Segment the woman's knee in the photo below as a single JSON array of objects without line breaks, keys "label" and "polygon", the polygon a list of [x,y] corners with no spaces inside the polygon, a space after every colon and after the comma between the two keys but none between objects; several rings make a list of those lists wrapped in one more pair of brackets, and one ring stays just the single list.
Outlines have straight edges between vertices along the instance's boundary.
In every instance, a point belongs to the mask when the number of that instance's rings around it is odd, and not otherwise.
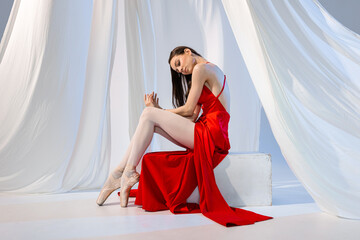
[{"label": "woman's knee", "polygon": [[145,121],[153,121],[157,110],[160,110],[154,107],[146,107],[143,111],[140,117],[140,120]]}]

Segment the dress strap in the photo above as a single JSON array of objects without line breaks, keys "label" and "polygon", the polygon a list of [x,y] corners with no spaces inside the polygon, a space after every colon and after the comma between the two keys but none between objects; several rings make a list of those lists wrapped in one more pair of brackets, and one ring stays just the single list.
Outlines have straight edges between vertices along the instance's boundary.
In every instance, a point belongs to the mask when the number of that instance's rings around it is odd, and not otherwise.
[{"label": "dress strap", "polygon": [[217,96],[216,98],[218,98],[221,94],[223,91],[225,86],[226,76],[227,75],[224,75],[224,79],[223,86],[220,92]]}]

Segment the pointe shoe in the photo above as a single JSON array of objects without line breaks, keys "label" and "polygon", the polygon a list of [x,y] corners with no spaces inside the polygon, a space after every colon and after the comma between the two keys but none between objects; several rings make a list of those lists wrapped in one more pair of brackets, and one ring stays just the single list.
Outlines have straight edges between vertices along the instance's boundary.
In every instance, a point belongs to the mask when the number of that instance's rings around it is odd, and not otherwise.
[{"label": "pointe shoe", "polygon": [[132,170],[130,171],[125,171],[123,175],[122,176],[121,183],[122,187],[120,191],[120,203],[121,207],[127,207],[128,203],[128,200],[131,188],[139,181],[140,174],[135,171],[136,170]]},{"label": "pointe shoe", "polygon": [[[118,178],[116,178],[112,175],[114,174],[110,174],[104,185],[101,190],[98,197],[96,202],[99,206],[103,205],[103,204],[110,195],[112,192],[121,187],[121,176]],[[121,174],[122,176],[122,173]]]}]

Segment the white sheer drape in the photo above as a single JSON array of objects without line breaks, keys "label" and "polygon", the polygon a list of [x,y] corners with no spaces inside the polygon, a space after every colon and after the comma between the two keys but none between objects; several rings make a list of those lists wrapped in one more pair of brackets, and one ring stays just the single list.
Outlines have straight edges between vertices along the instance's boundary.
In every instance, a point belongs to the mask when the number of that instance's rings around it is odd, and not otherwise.
[{"label": "white sheer drape", "polygon": [[[232,152],[247,152],[258,151],[259,141],[260,118],[261,106],[253,85],[238,48],[221,2],[204,0],[194,1],[190,0],[182,1],[167,1],[134,0],[125,2],[125,17],[129,80],[129,110],[130,136],[134,132],[143,107],[143,95],[152,91],[157,92],[160,98],[160,105],[164,108],[172,108],[171,99],[172,89],[168,59],[171,50],[176,46],[185,45],[193,48],[201,54],[208,60],[220,66],[227,76],[227,81],[230,87],[231,103],[231,118],[229,132]],[[169,141],[154,137],[152,150],[166,150],[177,149]]]},{"label": "white sheer drape", "polygon": [[256,0],[240,1],[222,0],[236,38],[276,139],[288,164],[323,211],[336,215],[349,218],[360,218],[360,81],[360,37],[336,22],[316,1],[306,0],[296,1]]},{"label": "white sheer drape", "polygon": [[68,191],[73,189],[96,188],[100,186],[107,174],[109,162],[109,119],[108,100],[110,71],[112,63],[113,41],[115,36],[116,12],[117,8],[116,1],[89,0],[75,1],[47,1],[37,0],[27,1],[15,0],[12,12],[0,46],[0,155],[0,191],[27,192],[31,193]]}]

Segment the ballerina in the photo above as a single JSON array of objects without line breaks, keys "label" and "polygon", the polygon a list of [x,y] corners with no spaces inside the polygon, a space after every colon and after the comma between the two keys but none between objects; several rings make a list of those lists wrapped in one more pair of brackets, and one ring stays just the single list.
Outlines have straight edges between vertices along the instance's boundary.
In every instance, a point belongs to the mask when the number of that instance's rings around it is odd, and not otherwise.
[{"label": "ballerina", "polygon": [[[173,105],[177,108],[171,109],[162,109],[159,105],[159,99],[155,93],[145,94],[144,99],[146,107],[142,113],[134,135],[121,162],[110,174],[101,191],[97,200],[97,205],[102,205],[113,191],[121,187],[120,194],[121,207],[126,207],[128,203],[129,192],[133,185],[139,181],[139,173],[136,172],[136,167],[141,159],[145,151],[151,142],[154,133],[159,134],[175,144],[188,149],[194,149],[194,134],[195,122],[200,111],[200,105],[198,101],[202,93],[204,85],[212,92],[217,95],[222,92],[224,75],[221,69],[214,64],[210,63],[192,48],[183,46],[179,46],[170,52],[169,61],[173,87]],[[229,93],[227,89],[219,96],[219,100],[227,112],[229,109]]]},{"label": "ballerina", "polygon": [[[174,49],[170,54],[169,61],[172,79],[174,109],[163,109],[158,105],[159,99],[155,93],[145,94],[144,99],[146,107],[141,115],[138,126],[122,161],[109,177],[100,193],[97,203],[102,205],[111,192],[120,187],[120,202],[122,207],[127,207],[130,190],[134,184],[139,181],[139,174],[134,170],[143,156],[142,174],[136,196],[135,204],[148,211],[156,211],[168,209],[174,213],[201,213],[210,219],[224,226],[233,226],[251,224],[260,221],[271,219],[272,217],[259,214],[239,208],[230,207],[225,200],[217,187],[213,170],[224,158],[228,153],[230,146],[228,135],[228,124],[230,119],[229,108],[229,91],[226,85],[226,77],[218,66],[209,62],[194,50],[188,47],[181,46]],[[153,152],[142,156],[150,143],[154,133],[158,133],[174,143],[187,149],[186,151]],[[197,184],[199,188],[200,198],[199,204],[187,203],[187,199],[194,190]],[[203,111],[202,115],[197,119],[201,107]]]}]

